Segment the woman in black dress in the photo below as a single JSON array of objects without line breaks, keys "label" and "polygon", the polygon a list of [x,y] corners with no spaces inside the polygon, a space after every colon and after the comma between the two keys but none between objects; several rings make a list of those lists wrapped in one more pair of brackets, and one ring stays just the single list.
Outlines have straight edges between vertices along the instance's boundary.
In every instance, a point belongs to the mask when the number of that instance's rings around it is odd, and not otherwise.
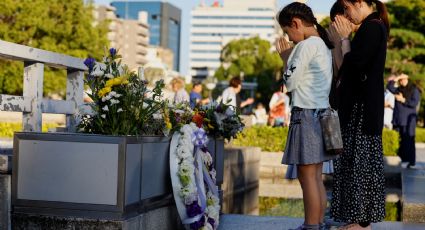
[{"label": "woman in black dress", "polygon": [[[337,89],[339,100],[338,110],[340,118],[345,151],[335,163],[335,170],[331,206],[331,215],[337,221],[349,223],[341,229],[370,229],[370,223],[382,221],[385,216],[385,189],[382,140],[382,136],[384,108],[384,85],[383,78],[389,29],[388,17],[385,5],[378,0],[338,0],[344,7],[346,17],[353,23],[360,26],[351,43],[351,51],[345,54],[339,74],[339,80],[337,84]],[[349,38],[341,38],[342,41]]]}]

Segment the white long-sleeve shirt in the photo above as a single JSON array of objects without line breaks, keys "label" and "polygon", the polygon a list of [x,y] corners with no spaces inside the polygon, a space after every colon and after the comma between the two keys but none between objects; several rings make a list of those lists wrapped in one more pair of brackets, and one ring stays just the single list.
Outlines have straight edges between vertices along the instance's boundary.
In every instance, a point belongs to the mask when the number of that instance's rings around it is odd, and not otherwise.
[{"label": "white long-sleeve shirt", "polygon": [[314,36],[310,36],[310,37],[298,43],[294,48],[289,57],[287,67],[283,77],[288,91],[292,93],[292,106],[308,109],[312,109],[325,108],[329,107],[329,95],[331,87],[332,77],[332,56],[331,51],[320,37]]},{"label": "white long-sleeve shirt", "polygon": [[225,89],[222,94],[222,102],[225,104],[231,105],[235,107],[236,109],[237,105],[236,98],[236,93],[235,93],[233,88],[231,87],[229,87]]}]

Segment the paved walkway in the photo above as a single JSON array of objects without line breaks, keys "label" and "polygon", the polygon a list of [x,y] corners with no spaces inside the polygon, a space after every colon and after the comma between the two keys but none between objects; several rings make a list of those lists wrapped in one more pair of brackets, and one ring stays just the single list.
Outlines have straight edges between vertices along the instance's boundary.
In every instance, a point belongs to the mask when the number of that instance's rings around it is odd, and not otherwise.
[{"label": "paved walkway", "polygon": [[[231,214],[226,214],[221,216],[219,230],[285,230],[295,228],[299,226],[303,222],[303,218],[298,218],[280,217],[239,215]],[[425,230],[425,224],[408,224],[401,222],[382,222],[371,225],[373,230]],[[417,162],[416,169],[403,169],[416,173],[414,174],[425,173],[425,144],[417,144]],[[425,199],[425,187],[415,189],[415,194]],[[331,223],[332,227],[331,228],[332,230],[337,228],[337,223]]]},{"label": "paved walkway", "polygon": [[[298,227],[304,220],[300,218],[274,217],[254,216],[240,215],[229,214],[221,216],[219,230],[286,230]],[[425,224],[404,224],[401,222],[384,222],[380,223],[371,225],[373,230],[425,230]],[[336,227],[332,227],[331,229],[336,229]]]}]

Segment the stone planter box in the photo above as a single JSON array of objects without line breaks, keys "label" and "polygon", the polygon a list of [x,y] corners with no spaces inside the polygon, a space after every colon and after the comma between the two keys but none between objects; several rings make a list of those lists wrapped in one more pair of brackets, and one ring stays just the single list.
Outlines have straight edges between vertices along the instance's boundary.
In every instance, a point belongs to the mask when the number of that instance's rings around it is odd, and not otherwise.
[{"label": "stone planter box", "polygon": [[[12,198],[13,214],[20,214],[54,216],[67,216],[96,219],[111,220],[125,220],[169,205],[174,208],[169,167],[169,150],[171,137],[150,136],[132,137],[61,133],[16,133],[14,139],[13,177],[12,184]],[[216,161],[215,165],[217,172],[217,184],[221,186],[223,175],[223,140],[211,140],[208,147]]]}]

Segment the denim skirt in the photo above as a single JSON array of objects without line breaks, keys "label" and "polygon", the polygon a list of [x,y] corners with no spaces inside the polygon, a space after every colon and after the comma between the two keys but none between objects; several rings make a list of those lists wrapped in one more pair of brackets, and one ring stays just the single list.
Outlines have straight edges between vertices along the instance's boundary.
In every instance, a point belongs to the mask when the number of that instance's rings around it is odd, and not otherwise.
[{"label": "denim skirt", "polygon": [[291,112],[291,119],[288,134],[286,145],[282,161],[283,164],[292,165],[302,165],[315,164],[334,159],[338,156],[337,155],[326,153],[320,122],[320,115],[326,111],[326,109],[305,109],[294,107]]}]

